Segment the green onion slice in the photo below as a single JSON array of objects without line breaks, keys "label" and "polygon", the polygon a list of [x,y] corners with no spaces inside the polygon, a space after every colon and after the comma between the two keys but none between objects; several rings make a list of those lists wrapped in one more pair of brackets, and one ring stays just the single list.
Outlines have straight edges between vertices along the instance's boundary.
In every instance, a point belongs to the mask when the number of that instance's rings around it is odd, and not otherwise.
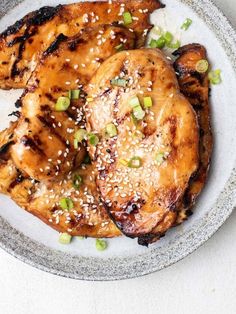
[{"label": "green onion slice", "polygon": [[127,166],[128,165],[128,161],[124,159],[119,159],[119,163],[123,165],[123,166]]},{"label": "green onion slice", "polygon": [[157,40],[153,39],[152,38],[149,44],[150,47],[153,48],[157,48]]},{"label": "green onion slice", "polygon": [[178,39],[175,43],[171,43],[167,44],[167,47],[172,49],[176,49],[180,48],[181,44],[181,43]]},{"label": "green onion slice", "polygon": [[121,87],[126,87],[127,83],[127,80],[123,79],[113,79],[109,82],[111,82],[111,85]]},{"label": "green onion slice", "polygon": [[76,174],[75,174],[73,178],[73,184],[74,188],[79,189],[83,183],[83,179],[80,175]]},{"label": "green onion slice", "polygon": [[160,38],[156,40],[156,48],[157,48],[161,49],[165,47],[166,41],[164,37],[162,35]]},{"label": "green onion slice", "polygon": [[133,113],[134,117],[138,120],[142,120],[143,119],[145,115],[145,111],[142,109],[141,105],[137,106],[133,108]]},{"label": "green onion slice", "polygon": [[107,242],[104,240],[100,239],[96,239],[96,249],[99,251],[104,251],[108,246]]},{"label": "green onion slice", "polygon": [[128,25],[132,23],[133,21],[131,13],[128,11],[127,11],[123,13],[123,20],[125,25]]},{"label": "green onion slice", "polygon": [[164,37],[166,44],[170,44],[171,43],[173,39],[173,35],[169,32],[167,31],[164,35]]},{"label": "green onion slice", "polygon": [[60,207],[64,210],[71,210],[74,206],[73,201],[69,198],[62,198],[59,202]]},{"label": "green onion slice", "polygon": [[92,146],[96,146],[98,144],[99,140],[98,136],[94,135],[96,134],[91,133],[90,132],[87,136],[89,142]]},{"label": "green onion slice", "polygon": [[117,52],[122,51],[124,50],[124,45],[122,44],[120,44],[115,47],[116,51],[119,51]]},{"label": "green onion slice", "polygon": [[78,100],[80,95],[80,90],[70,90],[68,93],[69,98],[73,100]]},{"label": "green onion slice", "polygon": [[136,96],[132,97],[129,101],[129,105],[133,108],[140,106],[140,102],[138,97]]},{"label": "green onion slice", "polygon": [[162,36],[159,38],[158,38],[156,42],[157,42],[157,48],[161,49],[165,47],[166,41],[164,37]]},{"label": "green onion slice", "polygon": [[157,26],[155,26],[151,29],[151,33],[155,34],[156,35],[161,35],[162,34],[162,30],[161,27]]},{"label": "green onion slice", "polygon": [[221,75],[221,70],[218,69],[210,72],[209,71],[208,77],[210,81],[211,84],[216,85],[221,83],[222,82]]},{"label": "green onion slice", "polygon": [[187,18],[184,22],[181,27],[181,29],[186,30],[184,31],[188,30],[188,29],[191,25],[193,21],[191,20],[193,19]]},{"label": "green onion slice", "polygon": [[79,129],[79,130],[75,132],[74,137],[80,144],[85,138],[87,134],[87,131],[84,129]]},{"label": "green onion slice", "polygon": [[106,125],[106,133],[110,138],[111,136],[111,138],[116,136],[117,134],[117,130],[116,126],[112,123],[110,123]]},{"label": "green onion slice", "polygon": [[74,149],[77,150],[79,146],[78,144],[79,144],[78,140],[76,139],[74,139]]},{"label": "green onion slice", "polygon": [[206,59],[203,59],[199,60],[196,64],[196,71],[200,73],[206,73],[208,71],[209,65],[208,61]]},{"label": "green onion slice", "polygon": [[59,243],[62,244],[70,244],[71,240],[72,240],[72,236],[66,233],[60,233],[59,239]]},{"label": "green onion slice", "polygon": [[129,162],[128,163],[128,167],[131,168],[140,168],[142,165],[142,159],[140,157],[136,156],[132,158],[131,158]]},{"label": "green onion slice", "polygon": [[91,97],[87,97],[89,98],[86,98],[87,103],[88,102],[92,102],[94,99]]},{"label": "green onion slice", "polygon": [[138,125],[138,121],[136,117],[135,118],[133,111],[131,114],[131,119],[134,125],[137,126]]},{"label": "green onion slice", "polygon": [[70,104],[70,99],[67,97],[62,97],[64,96],[60,97],[59,97],[55,105],[55,110],[58,111],[65,111],[69,108]]},{"label": "green onion slice", "polygon": [[153,103],[152,102],[152,98],[150,97],[144,97],[143,102],[144,100],[144,108],[148,108],[152,107]]},{"label": "green onion slice", "polygon": [[159,152],[156,156],[156,161],[158,165],[161,165],[165,159],[165,154],[163,152]]}]

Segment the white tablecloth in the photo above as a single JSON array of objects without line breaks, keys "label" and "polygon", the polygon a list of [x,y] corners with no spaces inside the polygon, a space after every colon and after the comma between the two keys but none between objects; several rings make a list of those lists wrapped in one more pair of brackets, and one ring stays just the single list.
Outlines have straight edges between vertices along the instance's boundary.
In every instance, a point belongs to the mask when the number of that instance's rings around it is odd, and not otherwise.
[{"label": "white tablecloth", "polygon": [[[202,247],[190,256],[173,266],[160,272],[141,278],[117,282],[81,282],[54,276],[35,269],[17,260],[0,249],[0,314],[62,314],[66,313],[75,314],[101,314],[157,314],[236,314],[236,213],[234,213],[221,229]],[[231,20],[236,27],[236,0],[214,0]]]}]

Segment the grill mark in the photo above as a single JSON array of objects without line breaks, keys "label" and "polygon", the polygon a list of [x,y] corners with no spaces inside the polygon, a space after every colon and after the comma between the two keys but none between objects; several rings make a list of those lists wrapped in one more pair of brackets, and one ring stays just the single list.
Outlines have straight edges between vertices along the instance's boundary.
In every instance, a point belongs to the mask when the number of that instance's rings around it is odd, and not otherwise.
[{"label": "grill mark", "polygon": [[66,41],[68,37],[63,34],[60,34],[44,52],[43,55],[44,57],[51,54],[57,50],[61,42]]},{"label": "grill mark", "polygon": [[17,170],[17,176],[15,178],[10,184],[8,188],[8,192],[9,192],[19,184],[23,182],[25,178],[24,178],[22,174],[19,170],[18,168]]},{"label": "grill mark", "polygon": [[13,25],[8,27],[5,31],[1,33],[0,38],[5,38],[10,35],[16,34],[24,25],[30,26],[34,25],[39,26],[49,21],[54,18],[54,16],[64,7],[61,5],[59,5],[55,7],[46,6],[41,8],[40,9],[29,14],[25,17],[19,20],[14,24]]},{"label": "grill mark", "polygon": [[13,80],[14,78],[14,77],[20,74],[20,70],[17,67],[17,65],[20,61],[22,57],[23,52],[25,48],[25,42],[23,41],[21,41],[18,50],[18,55],[16,59],[13,64],[11,71],[11,74],[10,75]]},{"label": "grill mark", "polygon": [[[18,55],[12,67],[11,72],[11,76],[12,80],[15,76],[19,75],[22,77],[24,73],[27,69],[27,67],[21,70],[19,70],[17,66],[20,61],[21,61],[27,40],[28,40],[37,33],[37,27],[37,26],[41,25],[49,20],[54,17],[58,10],[59,5],[58,7],[54,8],[54,7],[45,7],[36,12],[33,17],[28,20],[26,18],[26,29],[23,35],[24,36],[21,36],[17,37],[10,42],[9,42],[7,46],[10,47],[18,43],[20,43],[18,50]],[[31,25],[36,26],[31,30]],[[50,8],[54,9],[50,11]]]},{"label": "grill mark", "polygon": [[24,146],[29,147],[34,151],[39,153],[41,155],[46,158],[46,156],[43,150],[39,147],[38,146],[33,139],[28,137],[29,136],[24,136],[21,138],[21,142]]},{"label": "grill mark", "polygon": [[44,116],[37,116],[37,117],[42,124],[49,129],[51,134],[52,134],[56,137],[67,147],[69,147],[66,143],[65,139],[59,134],[58,134],[52,126],[52,122],[53,123],[50,118],[48,120],[48,117]]},{"label": "grill mark", "polygon": [[81,38],[77,38],[72,41],[68,42],[68,49],[73,52],[73,50],[74,52],[79,44],[83,44],[87,42],[85,39]]},{"label": "grill mark", "polygon": [[76,121],[77,116],[77,112],[74,112],[72,109],[68,108],[69,109],[63,112],[67,115],[67,116],[75,121]]},{"label": "grill mark", "polygon": [[14,144],[14,141],[11,141],[7,143],[0,147],[0,160],[2,160],[6,161],[8,158],[7,154],[8,154],[10,147],[10,146]]},{"label": "grill mark", "polygon": [[162,237],[165,236],[160,233],[155,233],[157,234],[148,234],[138,237],[138,244],[144,246],[148,247],[149,245],[150,244]]},{"label": "grill mark", "polygon": [[14,116],[18,118],[20,118],[21,114],[20,111],[14,111],[8,115],[9,117]]},{"label": "grill mark", "polygon": [[15,38],[11,41],[7,43],[7,47],[11,47],[18,43],[22,43],[21,42],[25,43],[26,39],[27,41],[28,39],[36,34],[36,30],[35,29],[31,32],[33,33],[28,33],[28,30],[26,30],[23,36],[20,36]]}]

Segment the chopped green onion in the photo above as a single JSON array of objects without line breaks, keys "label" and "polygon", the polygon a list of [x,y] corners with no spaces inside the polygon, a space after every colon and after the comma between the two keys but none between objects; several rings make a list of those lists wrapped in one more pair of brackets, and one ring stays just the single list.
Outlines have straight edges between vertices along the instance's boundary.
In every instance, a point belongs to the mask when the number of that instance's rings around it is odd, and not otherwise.
[{"label": "chopped green onion", "polygon": [[75,174],[73,178],[73,184],[74,188],[79,189],[83,183],[83,179],[80,175],[76,174]]},{"label": "chopped green onion", "polygon": [[162,34],[162,30],[161,27],[158,26],[154,26],[151,31],[151,33],[155,34],[156,35],[161,35]]},{"label": "chopped green onion", "polygon": [[140,102],[138,97],[136,96],[132,97],[129,101],[129,105],[133,108],[140,106]]},{"label": "chopped green onion", "polygon": [[113,137],[117,135],[117,130],[116,126],[112,123],[108,123],[110,124],[107,124],[106,129],[106,133],[109,137]]},{"label": "chopped green onion", "polygon": [[117,52],[124,50],[124,45],[122,44],[120,44],[115,47],[116,51],[119,51]]},{"label": "chopped green onion", "polygon": [[98,144],[99,140],[99,138],[94,134],[90,133],[87,135],[89,143],[93,146],[96,146]]},{"label": "chopped green onion", "polygon": [[160,38],[156,40],[156,48],[157,48],[161,49],[165,47],[166,41],[164,37],[162,35]]},{"label": "chopped green onion", "polygon": [[90,156],[87,154],[84,159],[83,162],[83,163],[88,164],[92,163],[91,162]]},{"label": "chopped green onion", "polygon": [[89,97],[87,98],[86,99],[87,102],[92,102],[93,100],[93,98],[91,97]]},{"label": "chopped green onion", "polygon": [[125,25],[128,25],[132,23],[133,21],[131,13],[128,11],[127,11],[123,13],[123,20]]},{"label": "chopped green onion", "polygon": [[209,71],[208,77],[210,81],[211,84],[216,85],[221,83],[222,82],[221,75],[221,70],[218,69],[210,72]]},{"label": "chopped green onion", "polygon": [[164,35],[164,37],[166,44],[170,44],[171,43],[173,39],[173,35],[169,32],[167,31]]},{"label": "chopped green onion", "polygon": [[129,104],[133,109],[133,116],[138,120],[142,120],[144,118],[145,114],[145,113],[142,108],[140,104],[139,98],[136,96],[134,97],[133,97],[129,100]]},{"label": "chopped green onion", "polygon": [[77,150],[79,146],[78,143],[79,143],[77,139],[74,139],[74,149]]},{"label": "chopped green onion", "polygon": [[60,207],[64,210],[71,210],[74,206],[73,201],[69,198],[62,198],[59,202]]},{"label": "chopped green onion", "polygon": [[153,39],[152,38],[149,44],[150,47],[153,48],[157,48],[157,40]]},{"label": "chopped green onion", "polygon": [[144,108],[148,108],[152,107],[153,103],[152,102],[152,98],[150,97],[144,97]]},{"label": "chopped green onion", "polygon": [[131,118],[134,125],[137,126],[138,125],[138,121],[136,117],[135,118],[133,111],[131,114]]},{"label": "chopped green onion", "polygon": [[181,27],[181,29],[186,30],[184,31],[188,30],[188,29],[191,25],[192,23],[192,19],[188,18],[184,21],[184,22]]},{"label": "chopped green onion", "polygon": [[111,82],[111,85],[121,87],[126,87],[127,83],[128,82],[124,79],[113,79],[109,82]]},{"label": "chopped green onion", "polygon": [[131,168],[140,168],[142,165],[142,159],[140,157],[134,156],[136,157],[131,158],[129,162],[128,163],[128,167]]},{"label": "chopped green onion", "polygon": [[200,60],[196,63],[196,67],[195,67],[197,72],[202,73],[206,73],[208,71],[209,65],[208,61],[206,59],[202,59]]},{"label": "chopped green onion", "polygon": [[128,165],[128,161],[124,159],[120,159],[119,162],[121,164],[124,166],[127,166]]},{"label": "chopped green onion", "polygon": [[74,137],[80,144],[85,138],[87,134],[87,131],[84,129],[79,129],[79,130],[75,132]]},{"label": "chopped green onion", "polygon": [[167,44],[167,47],[173,49],[178,49],[181,45],[180,41],[178,39],[175,43],[171,43]]},{"label": "chopped green onion", "polygon": [[79,99],[80,94],[80,90],[70,90],[68,93],[68,97],[73,100],[75,100]]},{"label": "chopped green onion", "polygon": [[59,239],[59,243],[62,244],[69,244],[71,242],[72,238],[72,236],[66,233],[60,233]]},{"label": "chopped green onion", "polygon": [[70,99],[67,97],[62,97],[64,96],[60,97],[59,97],[56,103],[55,108],[56,111],[65,111],[69,108],[70,104]]},{"label": "chopped green onion", "polygon": [[141,105],[137,106],[133,108],[133,113],[134,117],[138,120],[142,120],[143,119],[145,115],[145,111],[142,109]]},{"label": "chopped green onion", "polygon": [[75,237],[79,240],[84,240],[86,238],[83,236],[77,236]]},{"label": "chopped green onion", "polygon": [[161,152],[157,154],[156,159],[158,165],[161,165],[163,162],[165,158],[165,154],[162,152]]},{"label": "chopped green onion", "polygon": [[106,241],[101,239],[96,239],[96,249],[99,251],[104,251],[107,247],[108,245]]}]

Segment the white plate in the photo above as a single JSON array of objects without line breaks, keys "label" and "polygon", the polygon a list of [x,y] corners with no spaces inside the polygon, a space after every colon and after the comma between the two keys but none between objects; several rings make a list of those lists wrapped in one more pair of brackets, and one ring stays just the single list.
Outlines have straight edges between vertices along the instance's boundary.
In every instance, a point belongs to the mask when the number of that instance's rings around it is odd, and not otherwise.
[{"label": "white plate", "polygon": [[[233,62],[236,53],[235,44],[235,34],[225,18],[209,1],[189,1],[165,0],[166,8],[154,12],[151,17],[152,23],[172,32],[181,40],[181,45],[194,42],[204,44],[208,51],[208,55],[213,68],[221,68],[223,83],[213,87],[211,100],[212,120],[214,139],[214,150],[209,179],[205,188],[194,209],[194,215],[184,224],[171,230],[162,240],[155,244],[151,245],[148,249],[137,245],[136,241],[124,237],[108,240],[109,248],[102,253],[95,250],[95,239],[79,240],[73,241],[71,245],[65,246],[58,244],[58,233],[44,224],[38,219],[19,208],[7,197],[0,195],[0,216],[15,229],[12,229],[2,221],[6,227],[2,232],[0,241],[6,249],[20,258],[38,267],[58,274],[81,279],[114,279],[134,277],[160,269],[182,258],[191,252],[213,234],[229,215],[235,205],[236,198],[232,199],[235,192],[235,184],[229,186],[225,189],[226,184],[231,176],[236,158],[236,87],[235,66]],[[46,1],[46,0],[37,1],[25,0],[0,20],[0,32],[25,14],[42,6],[60,4],[57,0]],[[1,106],[0,129],[7,127],[8,121],[7,114],[14,110],[14,103],[20,95],[21,91],[0,91]],[[66,258],[61,252],[66,252],[75,265],[81,265],[81,261],[87,262],[86,273],[80,269],[73,270],[72,264],[66,269],[65,265],[57,266],[51,260],[44,264],[40,259],[38,249],[57,258]],[[193,19],[193,23],[187,32],[179,30],[186,17]],[[111,258],[112,267],[101,270],[101,256],[108,265]],[[25,252],[25,245],[21,242],[27,242],[27,247],[35,247],[34,252],[29,249]],[[18,247],[14,246],[11,241],[17,242]],[[9,232],[15,233],[12,240]],[[118,262],[122,264],[123,268],[117,266]],[[221,26],[221,34],[217,28]],[[191,3],[189,6],[182,2]],[[220,208],[221,204],[224,204],[224,208]],[[10,238],[7,242],[6,235]],[[229,31],[232,35],[229,39]],[[132,259],[135,266],[132,267]],[[65,3],[72,3],[72,0]],[[174,250],[178,248],[178,252]]]}]

